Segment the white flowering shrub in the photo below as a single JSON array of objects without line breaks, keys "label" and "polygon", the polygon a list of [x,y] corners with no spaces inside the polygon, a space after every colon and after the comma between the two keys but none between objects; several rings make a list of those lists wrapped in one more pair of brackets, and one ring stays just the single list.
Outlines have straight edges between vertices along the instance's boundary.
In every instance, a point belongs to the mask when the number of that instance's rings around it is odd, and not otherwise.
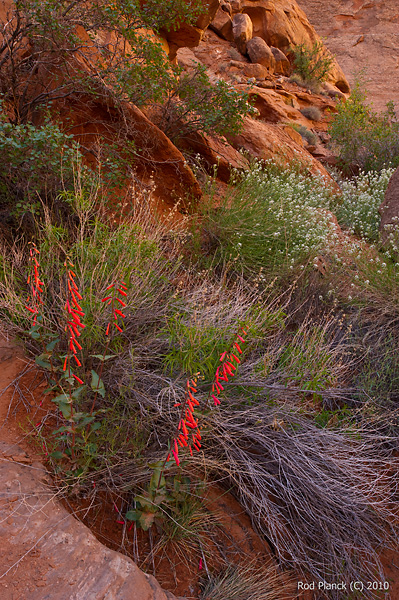
[{"label": "white flowering shrub", "polygon": [[336,215],[340,224],[349,228],[351,232],[370,242],[377,242],[379,238],[379,227],[381,218],[378,209],[384,198],[385,192],[394,169],[383,169],[378,172],[361,173],[357,176],[349,180],[344,180],[340,182],[342,193],[342,203],[336,207]]},{"label": "white flowering shrub", "polygon": [[293,270],[302,268],[315,260],[320,250],[328,246],[336,234],[333,215],[328,212],[331,203],[332,193],[321,178],[311,177],[300,173],[296,170],[283,170],[269,162],[260,161],[255,163],[250,171],[241,178],[230,196],[227,197],[217,211],[211,210],[206,213],[204,220],[205,228],[213,239],[217,239],[216,250],[216,258],[226,261],[231,260],[246,273],[258,273],[261,269],[263,276],[270,275],[282,276]]}]

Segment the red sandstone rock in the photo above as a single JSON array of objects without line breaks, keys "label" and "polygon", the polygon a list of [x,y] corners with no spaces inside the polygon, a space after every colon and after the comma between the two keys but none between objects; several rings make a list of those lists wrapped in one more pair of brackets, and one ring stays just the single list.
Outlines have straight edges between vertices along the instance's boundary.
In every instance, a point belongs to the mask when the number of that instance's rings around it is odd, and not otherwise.
[{"label": "red sandstone rock", "polygon": [[219,8],[211,24],[210,23],[210,28],[223,38],[229,41],[234,41],[232,20],[228,13]]},{"label": "red sandstone rock", "polygon": [[275,66],[275,59],[273,54],[270,48],[266,43],[261,37],[254,37],[247,41],[247,52],[250,58],[252,63],[258,63],[266,67],[269,71],[274,72]]},{"label": "red sandstone rock", "polygon": [[[242,11],[250,16],[253,24],[253,35],[262,37],[268,45],[278,48],[284,52],[288,52],[291,47],[297,44],[304,43],[311,45],[320,38],[302,10],[295,0],[243,0]],[[343,72],[337,63],[335,63],[328,80],[345,93],[349,91],[349,85]]]},{"label": "red sandstone rock", "polygon": [[234,16],[233,21],[233,37],[238,49],[242,54],[246,53],[247,42],[252,38],[253,33],[253,29],[252,22],[249,16],[245,14],[238,13]]},{"label": "red sandstone rock", "polygon": [[269,72],[267,68],[261,64],[255,63],[244,64],[243,71],[244,75],[249,78],[253,78],[257,80],[263,80],[267,77]]},{"label": "red sandstone rock", "polygon": [[265,160],[270,159],[282,165],[287,166],[293,161],[303,165],[303,170],[311,174],[322,176],[328,184],[334,188],[338,187],[324,167],[309,153],[302,147],[291,139],[281,127],[260,121],[256,121],[248,117],[245,120],[243,131],[239,134],[226,136],[229,142],[237,149],[243,149],[247,151],[256,158]]},{"label": "red sandstone rock", "polygon": [[[354,0],[350,2],[346,0],[297,0],[320,35],[326,40],[326,44],[336,57],[352,85],[356,73],[362,72],[366,81],[370,99],[377,110],[384,109],[387,101],[399,98],[399,0],[380,0],[376,1]],[[342,87],[338,86],[343,91]]]},{"label": "red sandstone rock", "polygon": [[289,61],[285,54],[279,49],[272,46],[271,48],[275,61],[275,73],[284,75],[288,76],[292,69]]},{"label": "red sandstone rock", "polygon": [[186,143],[192,151],[199,154],[204,160],[207,171],[212,175],[214,171],[214,167],[217,167],[217,175],[220,180],[227,183],[230,180],[232,169],[248,169],[249,163],[247,159],[241,154],[223,138],[218,138],[204,134],[195,133],[190,135]]}]

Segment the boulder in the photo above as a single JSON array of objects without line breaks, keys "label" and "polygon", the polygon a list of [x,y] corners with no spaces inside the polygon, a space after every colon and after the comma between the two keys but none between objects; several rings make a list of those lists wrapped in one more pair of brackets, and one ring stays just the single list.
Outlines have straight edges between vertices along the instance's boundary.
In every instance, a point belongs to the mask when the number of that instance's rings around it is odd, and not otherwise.
[{"label": "boulder", "polygon": [[241,0],[230,0],[230,3],[233,15],[235,13],[241,12],[242,4]]},{"label": "boulder", "polygon": [[[258,111],[260,119],[270,123],[285,123],[293,121],[306,125],[308,120],[301,114],[299,105],[293,106],[291,95],[286,96],[275,90],[261,88],[257,87],[249,91],[249,98],[251,103]],[[236,86],[241,91],[245,91],[245,86]]]},{"label": "boulder", "polygon": [[244,63],[243,73],[246,77],[255,79],[259,81],[265,80],[269,73],[267,68],[261,64],[257,63]]},{"label": "boulder", "polygon": [[202,64],[200,60],[197,58],[192,50],[188,48],[179,48],[177,51],[177,64],[181,66],[186,70],[189,71],[196,68],[197,66]]},{"label": "boulder", "polygon": [[219,8],[213,20],[210,25],[210,28],[214,31],[221,37],[226,40],[230,41],[234,41],[232,20],[228,13],[220,8]]},{"label": "boulder", "polygon": [[380,231],[382,239],[385,243],[392,239],[397,247],[399,239],[399,169],[398,167],[391,177],[385,194],[385,198],[379,208],[379,211],[381,216]]},{"label": "boulder", "polygon": [[214,18],[220,5],[220,0],[210,0],[206,4],[207,10],[201,15],[199,17],[194,25],[183,23],[179,28],[166,31],[167,30],[161,30],[161,35],[168,41],[170,50],[169,57],[172,61],[176,56],[177,48],[186,47],[191,48],[197,46],[200,42],[206,29]]},{"label": "boulder", "polygon": [[271,46],[271,50],[275,60],[275,65],[274,70],[276,74],[280,74],[288,77],[291,71],[291,66],[289,61],[286,55],[279,49],[275,47]]},{"label": "boulder", "polygon": [[[295,0],[242,0],[242,12],[250,16],[253,24],[253,35],[263,38],[269,46],[275,47],[289,54],[290,47],[302,43],[312,46],[314,42],[321,40],[302,9],[298,5]],[[350,91],[349,85],[343,72],[336,61],[335,61],[328,80],[339,88],[342,92],[346,93]]]},{"label": "boulder", "polygon": [[227,0],[221,0],[220,9],[227,13],[230,17],[232,14],[232,8],[230,4]]},{"label": "boulder", "polygon": [[250,58],[252,63],[258,63],[266,67],[269,71],[274,72],[275,62],[276,62],[270,47],[266,43],[261,37],[254,37],[247,41],[247,52]]},{"label": "boulder", "polygon": [[233,37],[238,49],[242,54],[246,53],[247,46],[247,42],[252,38],[253,33],[253,29],[252,22],[249,16],[246,14],[239,13],[234,16],[233,21]]},{"label": "boulder", "polygon": [[322,89],[329,97],[337,99],[342,99],[346,97],[344,93],[334,85],[327,81],[322,84]]}]

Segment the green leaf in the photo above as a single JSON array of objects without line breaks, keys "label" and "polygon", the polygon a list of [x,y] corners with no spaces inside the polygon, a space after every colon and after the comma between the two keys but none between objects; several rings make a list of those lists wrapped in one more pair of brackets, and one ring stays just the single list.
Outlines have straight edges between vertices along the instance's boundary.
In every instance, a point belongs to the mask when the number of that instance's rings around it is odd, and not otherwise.
[{"label": "green leaf", "polygon": [[90,356],[98,359],[101,361],[106,361],[117,356],[116,354],[108,355],[101,355],[95,354],[97,355],[90,355]]},{"label": "green leaf", "polygon": [[99,375],[93,370],[92,369],[91,374],[92,374],[91,387],[94,392],[98,392],[104,399],[105,396],[105,387],[103,382],[99,377]]},{"label": "green leaf", "polygon": [[46,369],[47,370],[52,370],[52,367],[50,363],[46,358],[48,358],[48,355],[43,354],[35,358],[35,363],[39,366]]},{"label": "green leaf", "polygon": [[57,460],[61,459],[65,457],[65,454],[62,452],[59,451],[55,451],[50,454],[51,457]]},{"label": "green leaf", "polygon": [[133,510],[131,510],[126,513],[125,518],[126,519],[130,521],[138,521],[141,515],[141,512]]},{"label": "green leaf", "polygon": [[53,351],[55,347],[58,343],[60,341],[59,338],[56,338],[56,339],[46,345],[46,348],[47,352],[51,352]]},{"label": "green leaf", "polygon": [[72,394],[73,398],[78,399],[79,399],[80,396],[87,387],[86,385],[82,385],[72,392]]},{"label": "green leaf", "polygon": [[71,406],[70,404],[62,403],[60,401],[59,408],[62,413],[64,418],[68,419],[70,418],[72,413]]},{"label": "green leaf", "polygon": [[61,394],[52,399],[52,402],[59,404],[60,402],[67,403],[71,403],[72,401],[72,400],[67,394],[63,393],[64,394]]}]

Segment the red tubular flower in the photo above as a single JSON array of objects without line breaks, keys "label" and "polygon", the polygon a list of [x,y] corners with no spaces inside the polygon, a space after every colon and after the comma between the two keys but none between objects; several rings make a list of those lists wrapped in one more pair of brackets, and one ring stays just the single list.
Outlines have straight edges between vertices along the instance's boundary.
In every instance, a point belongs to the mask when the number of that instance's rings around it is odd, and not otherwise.
[{"label": "red tubular flower", "polygon": [[42,286],[45,284],[40,280],[39,270],[40,266],[37,257],[40,253],[35,244],[31,242],[30,244],[29,255],[30,271],[27,278],[27,282],[29,286],[29,294],[26,306],[27,310],[33,315],[32,324],[35,326],[37,322],[37,318],[40,306],[44,304],[42,297],[43,290]]}]

